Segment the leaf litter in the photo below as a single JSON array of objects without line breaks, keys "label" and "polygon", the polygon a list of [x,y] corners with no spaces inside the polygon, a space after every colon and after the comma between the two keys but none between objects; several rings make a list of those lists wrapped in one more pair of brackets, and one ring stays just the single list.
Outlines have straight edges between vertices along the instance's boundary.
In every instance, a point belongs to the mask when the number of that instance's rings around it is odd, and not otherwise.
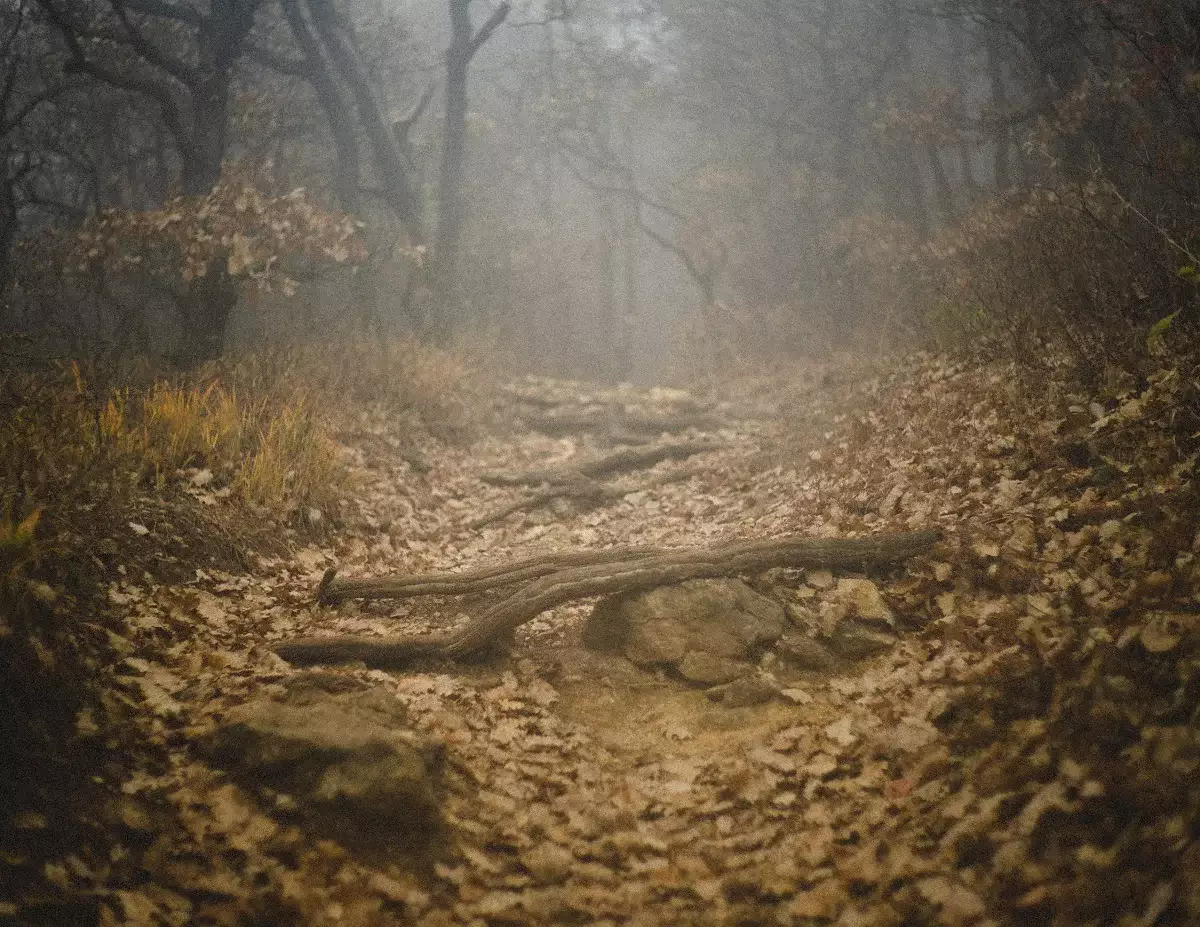
[{"label": "leaf litter", "polygon": [[[107,815],[114,839],[107,859],[65,854],[42,872],[51,889],[97,900],[102,923],[521,924],[525,923],[943,925],[1191,924],[1200,921],[1200,515],[1196,487],[1197,380],[1169,371],[1122,395],[1089,395],[1050,374],[1035,390],[1007,366],[966,366],[923,355],[895,368],[830,379],[817,369],[727,383],[719,407],[724,449],[703,456],[690,479],[637,488],[604,508],[531,512],[473,532],[470,519],[511,500],[513,491],[479,481],[489,469],[546,465],[601,450],[602,435],[555,436],[497,427],[464,447],[428,440],[415,467],[406,422],[373,412],[360,431],[379,439],[348,450],[357,489],[331,532],[259,559],[251,571],[197,564],[187,582],[160,582],[131,570],[111,580],[108,606],[122,618],[103,717],[124,719],[144,736]],[[783,600],[815,604],[818,623],[851,609],[895,634],[893,647],[838,671],[813,671],[766,704],[732,709],[679,682],[578,646],[586,607],[566,605],[520,628],[508,654],[481,665],[420,667],[394,674],[352,665],[329,671],[399,701],[413,730],[444,750],[438,777],[445,835],[422,856],[359,854],[302,830],[281,807],[269,808],[198,759],[192,745],[237,705],[284,686],[295,672],[268,647],[296,635],[441,630],[471,615],[474,602],[319,608],[310,601],[321,572],[334,563],[346,575],[445,570],[553,551],[641,543],[675,545],[792,533],[848,537],[937,525],[947,534],[938,551],[875,583],[821,572],[772,580]],[[679,391],[602,391],[562,380],[515,383],[502,404],[529,400],[610,409],[623,402],[641,414],[675,410],[692,397]],[[78,719],[81,737],[108,737],[91,716]]]}]

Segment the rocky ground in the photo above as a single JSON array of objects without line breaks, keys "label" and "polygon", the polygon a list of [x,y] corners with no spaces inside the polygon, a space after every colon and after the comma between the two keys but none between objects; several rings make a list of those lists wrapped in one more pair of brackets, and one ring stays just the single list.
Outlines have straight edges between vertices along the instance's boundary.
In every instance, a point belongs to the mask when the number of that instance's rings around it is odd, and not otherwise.
[{"label": "rocky ground", "polygon": [[[1061,376],[917,357],[884,370],[828,365],[728,383],[711,401],[673,390],[601,390],[569,382],[517,381],[497,397],[497,422],[469,447],[414,440],[404,421],[367,409],[343,434],[354,499],[317,541],[282,540],[242,564],[177,549],[173,581],[123,562],[108,579],[112,684],[104,718],[127,718],[128,752],[110,784],[101,824],[109,844],[65,851],[40,868],[37,887],[0,906],[14,922],[137,924],[796,924],[800,925],[1189,924],[1200,922],[1200,514],[1195,488],[1200,402],[1196,377],[1178,369],[1085,392]],[[524,624],[501,653],[460,665],[291,667],[271,647],[299,636],[441,631],[480,612],[489,597],[316,605],[313,594],[327,567],[347,577],[466,569],[540,554],[638,544],[691,548],[739,538],[846,537],[929,528],[944,532],[935,549],[878,575],[780,569],[742,580],[703,581],[626,600],[564,604]],[[594,481],[586,491],[489,519],[537,491],[482,479],[663,442],[654,425],[714,449]],[[131,545],[169,541],[167,519],[151,511],[128,521]],[[127,746],[102,720],[81,714],[77,732],[116,752]],[[189,504],[201,511],[221,504],[198,478]],[[16,823],[27,837],[48,826],[34,811]],[[20,866],[27,842],[5,852],[8,866]]]}]

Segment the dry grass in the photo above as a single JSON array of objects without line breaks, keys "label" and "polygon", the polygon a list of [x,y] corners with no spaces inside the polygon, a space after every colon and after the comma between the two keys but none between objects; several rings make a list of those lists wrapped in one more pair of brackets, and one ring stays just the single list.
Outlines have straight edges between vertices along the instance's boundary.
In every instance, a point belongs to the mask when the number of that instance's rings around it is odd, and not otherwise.
[{"label": "dry grass", "polygon": [[338,451],[318,410],[302,397],[284,403],[271,397],[250,397],[215,380],[179,384],[161,380],[141,388],[126,387],[96,397],[74,367],[66,377],[29,376],[9,378],[5,384],[6,401],[0,413],[0,477],[6,488],[6,503],[19,513],[40,504],[50,506],[76,504],[91,494],[117,495],[132,489],[163,491],[205,470],[211,471],[211,486],[238,500],[271,508],[282,514],[304,506],[325,509],[333,504],[343,480]]},{"label": "dry grass", "polygon": [[151,481],[158,489],[190,470],[210,470],[216,486],[228,486],[243,501],[280,509],[302,505],[323,508],[333,503],[341,478],[337,449],[316,410],[301,396],[284,403],[268,397],[248,398],[216,381],[182,386],[160,381],[141,391],[122,390],[113,393],[96,415],[94,433],[89,422],[84,422],[85,440],[93,438],[99,451],[115,460],[127,462],[142,481]]},{"label": "dry grass", "polygon": [[259,352],[230,364],[227,377],[251,394],[278,397],[304,395],[330,415],[341,418],[357,416],[366,409],[382,409],[411,418],[414,426],[442,439],[459,440],[470,434],[486,413],[491,363],[484,359],[488,348],[476,349],[462,345],[451,348],[431,347],[411,338],[382,339],[360,336],[322,344],[310,343]]},{"label": "dry grass", "polygon": [[207,487],[229,498],[288,516],[313,508],[330,514],[346,485],[333,425],[357,419],[367,409],[383,409],[410,421],[415,437],[425,434],[458,441],[469,436],[488,410],[486,364],[463,351],[428,347],[412,340],[363,339],[323,345],[313,344],[263,351],[181,379],[152,378],[137,386],[94,388],[76,364],[51,374],[12,374],[0,379],[0,504],[9,506],[18,518],[42,505],[52,509],[133,490],[165,492],[208,470]]}]

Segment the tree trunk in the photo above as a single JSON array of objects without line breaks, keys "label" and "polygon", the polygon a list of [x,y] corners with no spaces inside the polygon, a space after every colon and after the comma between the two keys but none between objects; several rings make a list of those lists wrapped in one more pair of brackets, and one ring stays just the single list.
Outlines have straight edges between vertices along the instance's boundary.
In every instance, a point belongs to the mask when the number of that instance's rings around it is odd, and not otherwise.
[{"label": "tree trunk", "polygon": [[[206,197],[220,181],[227,140],[230,99],[233,73],[253,25],[259,3],[242,0],[214,0],[198,34],[199,55],[198,78],[192,90],[192,144],[183,152],[183,190],[187,196]],[[175,356],[176,362],[187,369],[219,358],[224,348],[227,328],[238,298],[238,287],[229,275],[225,255],[219,255],[210,262],[204,275],[191,280],[181,301],[183,338]]]},{"label": "tree trunk", "polygon": [[457,277],[458,251],[463,221],[462,187],[465,172],[467,94],[467,77],[471,31],[469,0],[450,0],[452,39],[446,54],[446,76],[444,103],[443,148],[438,201],[439,215],[434,251],[435,285],[441,305],[441,325],[445,331],[454,327],[454,316],[459,311]]},{"label": "tree trunk", "polygon": [[451,40],[446,53],[446,79],[444,97],[443,150],[438,200],[439,212],[433,259],[435,289],[440,303],[441,315],[436,324],[437,333],[444,335],[453,328],[459,308],[457,278],[458,254],[464,218],[463,194],[466,148],[467,82],[469,65],[474,55],[506,18],[510,8],[507,0],[499,5],[488,19],[477,31],[473,30],[470,13],[470,0],[450,0]]},{"label": "tree trunk", "polygon": [[[12,275],[12,259],[17,230],[17,211],[13,180],[8,175],[0,179],[0,301],[4,300]],[[0,150],[0,165],[6,165],[8,161],[7,150]]]},{"label": "tree trunk", "polygon": [[356,214],[360,211],[360,169],[358,145],[350,112],[350,104],[334,77],[332,65],[325,50],[306,19],[299,0],[282,0],[282,8],[296,43],[304,55],[306,70],[305,78],[312,88],[329,125],[337,156],[335,185],[340,205],[347,213]]},{"label": "tree trunk", "polygon": [[620,311],[617,298],[617,257],[615,223],[612,206],[607,193],[599,193],[598,198],[597,227],[599,305],[599,313],[605,332],[595,352],[598,370],[607,367],[610,374],[614,372],[614,350],[620,336]]},{"label": "tree trunk", "polygon": [[935,144],[929,142],[924,146],[934,186],[934,190],[939,208],[944,222],[948,225],[952,224],[956,215],[953,190],[946,171],[941,159],[941,153]]},{"label": "tree trunk", "polygon": [[183,312],[182,339],[175,355],[175,363],[183,369],[191,369],[219,358],[223,352],[229,320],[237,303],[238,289],[236,282],[229,276],[225,257],[217,257],[209,266],[205,275],[192,280],[181,302]]},{"label": "tree trunk", "polygon": [[404,225],[409,237],[415,241],[421,241],[420,196],[413,178],[413,172],[400,143],[385,116],[382,106],[371,85],[369,76],[353,40],[341,22],[330,0],[307,0],[312,22],[341,78],[349,88],[375,163],[377,177],[389,208]]},{"label": "tree trunk", "polygon": [[[624,380],[630,377],[633,365],[633,326],[638,314],[638,284],[640,224],[640,205],[636,197],[631,193],[625,197],[622,206],[621,235],[623,250],[623,278],[622,301],[614,347],[614,372],[616,380]],[[623,143],[628,159],[636,158],[636,147],[634,143],[631,120],[626,113],[623,129]]]},{"label": "tree trunk", "polygon": [[1010,158],[1010,132],[1007,122],[1010,106],[1000,53],[999,42],[996,36],[988,34],[986,55],[991,94],[991,105],[995,127],[993,132],[994,156],[994,180],[996,191],[1002,193],[1009,191],[1013,184],[1012,170]]}]

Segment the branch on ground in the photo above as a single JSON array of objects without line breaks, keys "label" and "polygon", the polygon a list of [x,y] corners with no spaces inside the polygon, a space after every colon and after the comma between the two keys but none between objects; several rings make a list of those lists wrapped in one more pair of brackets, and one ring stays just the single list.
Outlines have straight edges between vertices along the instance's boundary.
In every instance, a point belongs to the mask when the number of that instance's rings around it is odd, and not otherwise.
[{"label": "branch on ground", "polygon": [[552,468],[543,468],[516,473],[497,471],[482,474],[481,479],[489,484],[510,486],[521,485],[559,484],[577,482],[580,477],[598,478],[652,466],[664,460],[681,460],[698,454],[720,449],[723,445],[707,438],[689,441],[665,443],[643,448],[626,448],[610,454]]},{"label": "branch on ground", "polygon": [[[511,584],[517,574],[528,580],[496,605],[458,631],[436,636],[399,636],[382,638],[340,637],[302,639],[275,646],[276,654],[296,665],[361,661],[376,668],[402,667],[421,657],[460,659],[477,654],[539,614],[567,602],[599,596],[631,593],[690,580],[756,574],[778,567],[876,570],[894,565],[929,550],[941,538],[941,531],[931,530],[849,539],[815,539],[799,537],[729,542],[700,550],[664,550],[656,548],[636,548],[571,555],[557,555],[470,574],[449,574],[391,579],[391,593],[383,591],[388,580],[376,580],[369,596],[361,582],[357,589],[359,598],[378,598],[393,594],[463,594]],[[322,583],[321,600],[327,602],[335,579],[327,574]],[[412,592],[414,586],[425,586],[427,593]]]},{"label": "branch on ground", "polygon": [[468,528],[475,530],[493,524],[519,512],[531,512],[546,506],[559,499],[569,500],[585,507],[596,508],[620,500],[631,493],[689,479],[698,472],[694,467],[684,470],[665,473],[639,486],[625,487],[606,485],[582,476],[577,480],[553,485],[530,496],[515,501],[489,514],[468,522]]},{"label": "branch on ground", "polygon": [[645,415],[622,413],[559,412],[521,415],[520,417],[532,430],[555,437],[588,432],[608,432],[651,435],[680,432],[692,428],[708,431],[722,426],[721,419],[707,413],[660,415]]}]

